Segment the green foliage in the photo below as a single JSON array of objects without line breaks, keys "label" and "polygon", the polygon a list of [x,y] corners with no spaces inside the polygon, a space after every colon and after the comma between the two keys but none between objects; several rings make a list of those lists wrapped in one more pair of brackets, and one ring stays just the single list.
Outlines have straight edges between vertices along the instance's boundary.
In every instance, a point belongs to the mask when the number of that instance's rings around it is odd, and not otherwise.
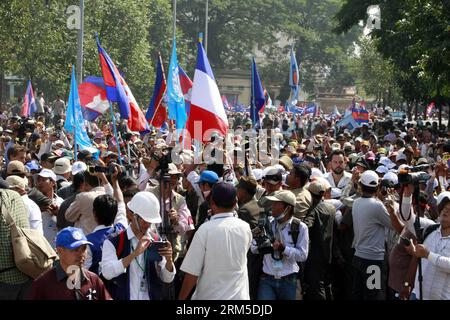
[{"label": "green foliage", "polygon": [[434,99],[443,101],[450,98],[450,52],[450,29],[449,25],[450,17],[450,2],[435,0],[399,0],[381,1],[347,0],[336,17],[340,23],[334,31],[341,32],[346,32],[361,19],[365,20],[367,5],[380,4],[382,22],[381,30],[377,30],[372,33],[372,38],[377,39],[377,48],[380,53],[391,62],[396,81],[400,87],[403,95],[407,100],[428,101]]}]

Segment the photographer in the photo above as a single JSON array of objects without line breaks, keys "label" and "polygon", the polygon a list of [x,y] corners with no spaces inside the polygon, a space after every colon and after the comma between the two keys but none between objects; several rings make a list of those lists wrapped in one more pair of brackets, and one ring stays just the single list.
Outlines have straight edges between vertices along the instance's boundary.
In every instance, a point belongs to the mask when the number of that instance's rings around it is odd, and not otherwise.
[{"label": "photographer", "polygon": [[272,206],[272,217],[269,217],[268,224],[264,228],[270,239],[271,246],[267,247],[266,242],[262,242],[263,247],[259,246],[257,239],[252,240],[251,251],[256,254],[259,253],[264,253],[263,264],[263,274],[261,275],[258,292],[258,299],[263,300],[296,300],[297,276],[299,269],[298,262],[302,262],[306,261],[308,254],[308,244],[309,240],[308,229],[306,225],[298,219],[293,217],[293,213],[295,205],[295,196],[291,191],[281,190],[266,198],[270,201]]},{"label": "photographer", "polygon": [[[84,191],[77,195],[74,201],[67,210],[65,214],[67,221],[75,223],[75,227],[81,228],[85,234],[90,234],[97,225],[93,212],[93,203],[96,197],[107,193],[112,194],[112,188],[103,172],[95,172],[84,171],[85,181]],[[102,167],[100,162],[92,162],[98,164],[98,167]],[[96,167],[90,166],[91,169]]]},{"label": "photographer", "polygon": [[[415,257],[421,258],[423,280],[422,284],[424,300],[450,300],[450,198],[450,192],[443,192],[437,197],[437,202],[440,224],[436,224],[431,220],[419,217],[420,226],[422,230],[420,236],[423,240],[423,244],[417,244],[417,241],[413,241],[407,248],[408,252]],[[416,216],[412,207],[412,196],[415,186],[409,183],[404,190],[400,217],[405,223],[406,228],[417,237],[414,223],[416,220]],[[418,275],[416,275],[415,283],[412,292],[412,299],[416,299],[420,298],[419,283]],[[410,287],[410,283],[406,284],[404,285]]]}]

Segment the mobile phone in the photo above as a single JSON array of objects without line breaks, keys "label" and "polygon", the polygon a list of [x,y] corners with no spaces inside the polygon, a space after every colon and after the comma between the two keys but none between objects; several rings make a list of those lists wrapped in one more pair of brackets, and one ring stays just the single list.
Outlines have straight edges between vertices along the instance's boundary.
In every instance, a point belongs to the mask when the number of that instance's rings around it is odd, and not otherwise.
[{"label": "mobile phone", "polygon": [[400,239],[401,243],[405,246],[409,246],[411,244],[411,240],[401,235],[400,234]]},{"label": "mobile phone", "polygon": [[149,260],[152,261],[160,261],[162,260],[162,256],[159,254],[158,250],[167,246],[167,241],[154,241],[153,243],[152,241],[147,249],[147,255]]}]

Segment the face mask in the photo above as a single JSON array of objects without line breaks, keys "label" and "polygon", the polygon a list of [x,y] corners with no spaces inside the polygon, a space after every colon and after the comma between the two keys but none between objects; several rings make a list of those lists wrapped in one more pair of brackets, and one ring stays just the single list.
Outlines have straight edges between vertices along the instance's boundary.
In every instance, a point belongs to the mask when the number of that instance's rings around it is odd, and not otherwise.
[{"label": "face mask", "polygon": [[286,216],[289,209],[289,207],[287,207],[283,212],[283,213],[279,215],[279,216],[274,219],[278,222],[284,219],[285,215]]}]

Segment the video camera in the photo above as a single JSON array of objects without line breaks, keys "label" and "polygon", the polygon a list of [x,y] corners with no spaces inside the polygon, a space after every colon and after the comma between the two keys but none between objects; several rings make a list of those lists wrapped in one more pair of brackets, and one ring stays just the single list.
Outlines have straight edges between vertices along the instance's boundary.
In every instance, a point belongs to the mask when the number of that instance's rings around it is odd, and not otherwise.
[{"label": "video camera", "polygon": [[167,147],[160,151],[160,156],[155,153],[153,153],[151,157],[156,161],[160,164],[159,165],[155,170],[157,171],[161,170],[161,174],[163,174],[167,172],[169,168],[169,164],[172,163],[171,153],[172,149],[173,148]]},{"label": "video camera", "polygon": [[[109,166],[97,166],[99,165],[92,166],[88,166],[88,170],[87,171],[91,174],[100,173],[104,173],[107,175],[112,175],[114,172],[116,166],[118,166],[118,164],[116,162],[112,161],[107,165]],[[122,166],[124,165],[120,166],[122,169],[122,173],[126,174],[126,170],[128,170],[130,166],[128,165]]]},{"label": "video camera", "polygon": [[403,185],[408,184],[416,184],[425,183],[430,179],[431,175],[426,172],[431,166],[430,164],[426,164],[424,165],[420,165],[412,167],[407,167],[400,170],[398,174],[398,180],[399,184]]},{"label": "video camera", "polygon": [[252,231],[253,239],[255,240],[257,247],[259,253],[263,255],[267,254],[271,254],[273,253],[273,249],[272,245],[273,239],[266,229],[266,224],[265,226],[266,220],[264,219],[260,219],[257,226]]}]

